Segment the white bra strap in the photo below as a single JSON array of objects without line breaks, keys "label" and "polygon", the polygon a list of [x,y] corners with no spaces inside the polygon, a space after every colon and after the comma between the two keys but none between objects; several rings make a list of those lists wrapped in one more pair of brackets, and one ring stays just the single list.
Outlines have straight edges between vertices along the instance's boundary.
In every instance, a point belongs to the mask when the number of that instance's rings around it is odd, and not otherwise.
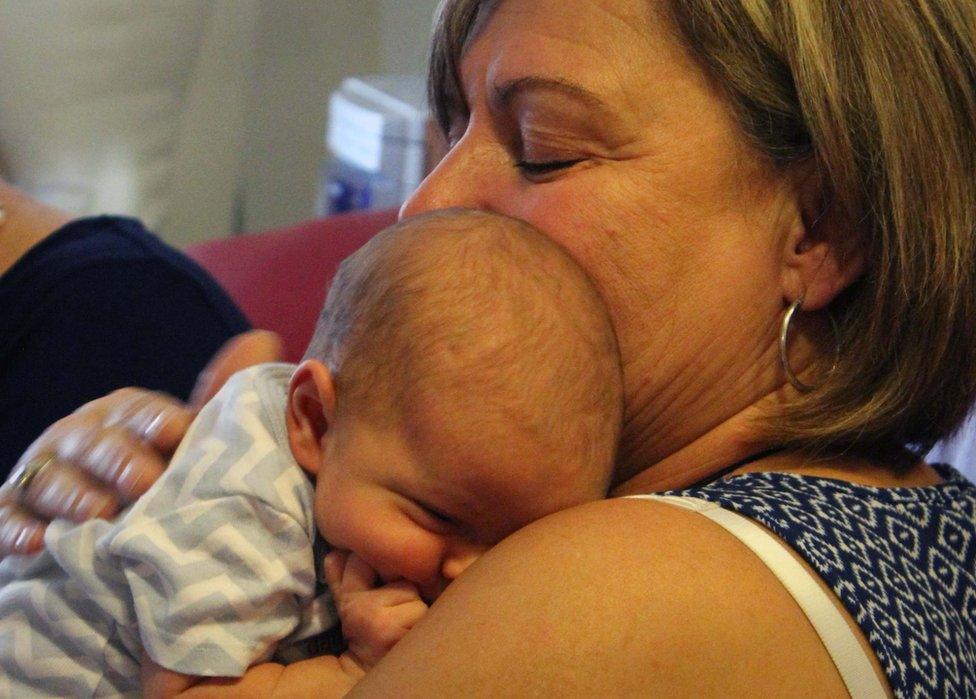
[{"label": "white bra strap", "polygon": [[783,544],[755,522],[732,511],[723,509],[717,504],[698,498],[674,496],[638,495],[628,497],[658,501],[698,512],[724,528],[755,553],[780,581],[799,605],[813,626],[831,657],[851,696],[855,699],[889,696],[865,651],[844,617],[826,592]]}]

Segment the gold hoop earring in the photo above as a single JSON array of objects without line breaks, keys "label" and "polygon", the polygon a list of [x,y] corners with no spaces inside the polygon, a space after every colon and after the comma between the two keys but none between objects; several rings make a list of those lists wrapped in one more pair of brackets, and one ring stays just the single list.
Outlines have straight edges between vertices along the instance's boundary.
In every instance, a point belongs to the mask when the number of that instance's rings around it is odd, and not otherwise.
[{"label": "gold hoop earring", "polygon": [[[791,385],[798,391],[802,393],[809,393],[822,387],[823,383],[816,386],[811,386],[801,381],[794,372],[790,364],[787,350],[788,338],[791,324],[797,311],[801,309],[806,296],[802,293],[797,299],[793,301],[784,314],[779,337],[780,361],[787,378]],[[838,364],[840,356],[840,338],[839,329],[832,314],[827,309],[826,314],[832,329],[835,347],[834,360],[827,374],[827,378],[833,373]]]}]

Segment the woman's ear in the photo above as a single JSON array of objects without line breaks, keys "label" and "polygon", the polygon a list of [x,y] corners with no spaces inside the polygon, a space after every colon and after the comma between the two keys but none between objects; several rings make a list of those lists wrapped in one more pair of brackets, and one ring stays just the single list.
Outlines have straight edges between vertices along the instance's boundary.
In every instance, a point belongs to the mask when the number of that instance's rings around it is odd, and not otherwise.
[{"label": "woman's ear", "polygon": [[800,296],[804,296],[803,310],[815,311],[826,307],[845,289],[862,275],[865,264],[865,253],[862,240],[823,193],[820,176],[811,168],[798,181],[796,193],[796,207],[789,223],[789,230],[784,242],[783,257],[783,291],[785,302],[790,303]]},{"label": "woman's ear", "polygon": [[289,444],[294,458],[308,473],[317,474],[323,458],[324,441],[329,429],[334,426],[336,411],[335,388],[331,371],[319,360],[305,360],[295,371],[289,384],[286,417]]}]

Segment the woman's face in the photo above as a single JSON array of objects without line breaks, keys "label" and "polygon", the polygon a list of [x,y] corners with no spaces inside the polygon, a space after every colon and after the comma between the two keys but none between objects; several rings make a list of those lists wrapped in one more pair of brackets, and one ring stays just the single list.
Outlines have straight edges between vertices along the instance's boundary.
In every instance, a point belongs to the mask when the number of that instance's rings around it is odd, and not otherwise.
[{"label": "woman's face", "polygon": [[676,39],[659,0],[505,0],[469,44],[460,67],[467,108],[454,115],[450,151],[404,206],[403,216],[452,205],[485,209],[526,219],[567,249],[597,284],[613,317],[623,357],[627,407],[622,460],[639,458],[645,466],[671,453],[774,388],[775,328],[784,294],[780,250],[796,215],[793,195],[761,157],[749,148],[724,101]]}]

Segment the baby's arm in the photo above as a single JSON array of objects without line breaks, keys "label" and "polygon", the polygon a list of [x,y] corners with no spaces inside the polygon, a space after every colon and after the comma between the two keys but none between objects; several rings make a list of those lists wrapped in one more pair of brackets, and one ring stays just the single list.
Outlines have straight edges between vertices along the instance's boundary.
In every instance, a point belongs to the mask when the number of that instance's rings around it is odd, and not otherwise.
[{"label": "baby's arm", "polygon": [[141,680],[143,696],[149,699],[163,699],[176,696],[199,682],[201,678],[171,671],[157,664],[144,651],[141,663]]},{"label": "baby's arm", "polygon": [[332,656],[322,656],[284,666],[276,663],[264,663],[250,667],[243,676],[238,678],[206,678],[192,677],[167,670],[153,663],[148,657],[144,657],[142,677],[144,696],[150,699],[178,696],[187,699],[247,699],[251,698],[260,699],[317,696],[325,699],[343,697],[363,675],[361,668],[345,659]]},{"label": "baby's arm", "polygon": [[406,634],[428,610],[413,584],[401,581],[375,587],[377,574],[355,554],[333,551],[325,558],[325,576],[332,592],[349,648],[341,657],[323,656],[285,666],[274,663],[264,663],[251,667],[241,678],[203,678],[180,674],[159,666],[147,656],[143,657],[142,686],[147,699],[160,699],[177,696],[192,699],[230,697],[255,698],[303,696],[341,697]]},{"label": "baby's arm", "polygon": [[348,642],[348,651],[341,656],[343,661],[356,664],[363,672],[370,669],[424,616],[428,608],[414,585],[404,580],[377,586],[377,574],[360,557],[347,552],[333,551],[326,557],[324,571],[341,621],[343,634]]}]

